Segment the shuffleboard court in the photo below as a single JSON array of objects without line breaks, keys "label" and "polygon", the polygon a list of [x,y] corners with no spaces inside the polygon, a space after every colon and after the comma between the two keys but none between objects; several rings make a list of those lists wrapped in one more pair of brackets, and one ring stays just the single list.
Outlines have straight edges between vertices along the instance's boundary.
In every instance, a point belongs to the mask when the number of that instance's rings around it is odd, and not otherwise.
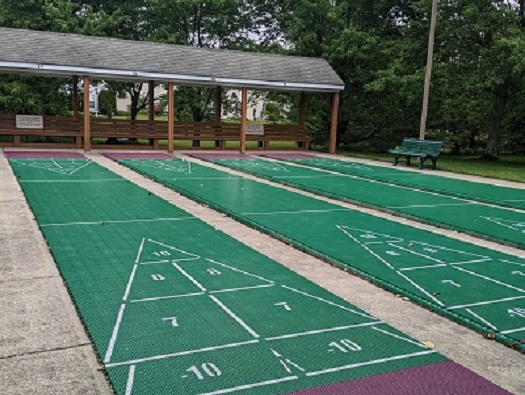
[{"label": "shuffleboard court", "polygon": [[[330,393],[366,395],[393,395],[403,393],[434,395],[448,393],[505,395],[509,393],[314,284],[169,203],[87,159],[69,158],[12,158],[10,163],[19,181],[117,395],[208,395],[231,394],[269,395],[277,394],[318,395]],[[175,170],[182,161],[167,161],[163,171],[178,175],[191,173],[191,166]]]},{"label": "shuffleboard court", "polygon": [[471,200],[489,203],[500,206],[516,208],[525,210],[525,189],[514,188],[486,183],[480,183],[440,176],[436,174],[429,175],[421,172],[410,172],[391,168],[329,158],[297,154],[292,156],[280,154],[269,154],[260,156],[291,162],[302,165],[341,173],[403,186]]},{"label": "shuffleboard court", "polygon": [[121,159],[119,162],[193,199],[210,206],[262,231],[285,240],[297,247],[345,268],[368,279],[397,294],[402,294],[419,303],[456,321],[524,351],[525,327],[525,261],[519,258],[359,212],[198,164],[182,160],[145,160]]},{"label": "shuffleboard court", "polygon": [[490,240],[494,240],[525,249],[525,213],[512,209],[484,204],[427,191],[418,190],[408,187],[385,183],[340,173],[334,174],[317,169],[291,165],[286,163],[258,158],[230,159],[205,159],[214,163],[317,194],[378,209],[431,224],[467,233]]}]

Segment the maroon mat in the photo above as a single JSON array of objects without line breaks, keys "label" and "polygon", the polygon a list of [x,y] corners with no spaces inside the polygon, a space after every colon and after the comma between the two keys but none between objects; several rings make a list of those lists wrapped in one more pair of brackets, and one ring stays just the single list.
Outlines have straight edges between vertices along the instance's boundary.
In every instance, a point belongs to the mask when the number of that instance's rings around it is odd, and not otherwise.
[{"label": "maroon mat", "polygon": [[301,159],[316,158],[316,156],[307,154],[295,153],[277,153],[273,154],[259,154],[259,156],[264,157],[275,159]]},{"label": "maroon mat", "polygon": [[82,159],[86,157],[83,154],[75,152],[59,151],[4,151],[5,158],[50,158],[54,159],[65,158],[75,158]]},{"label": "maroon mat", "polygon": [[447,361],[441,363],[426,365],[359,379],[330,385],[303,390],[287,394],[288,395],[512,395],[511,393],[499,387],[455,362]]},{"label": "maroon mat", "polygon": [[243,154],[235,153],[193,153],[189,154],[186,154],[189,156],[194,157],[198,159],[248,159],[252,158],[251,156]]},{"label": "maroon mat", "polygon": [[173,159],[173,156],[165,153],[152,153],[146,152],[142,153],[124,152],[110,152],[106,153],[103,153],[103,155],[109,158],[114,159]]}]

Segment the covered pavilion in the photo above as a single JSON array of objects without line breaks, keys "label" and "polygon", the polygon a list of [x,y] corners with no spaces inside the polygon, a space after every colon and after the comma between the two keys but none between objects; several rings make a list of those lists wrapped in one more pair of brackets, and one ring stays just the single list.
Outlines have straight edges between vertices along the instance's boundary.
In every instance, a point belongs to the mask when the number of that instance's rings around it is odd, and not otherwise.
[{"label": "covered pavilion", "polygon": [[[20,146],[20,137],[29,135],[74,137],[76,147],[90,152],[93,138],[127,137],[150,140],[152,147],[158,150],[160,140],[167,140],[168,151],[173,152],[175,140],[207,140],[216,141],[217,146],[224,150],[227,141],[239,141],[241,154],[246,152],[246,141],[257,141],[265,148],[270,148],[270,141],[292,141],[306,149],[310,140],[305,131],[306,93],[326,93],[331,95],[332,107],[329,152],[335,153],[340,90],[344,89],[343,82],[325,59],[222,50],[205,49],[147,42],[19,29],[0,28],[0,73],[67,78],[72,79],[73,117],[23,117],[12,114],[0,115],[0,134],[13,136],[12,146]],[[131,82],[148,82],[152,88],[157,83],[166,84],[168,93],[168,122],[154,120],[153,89],[149,91],[149,121],[137,121],[91,118],[88,110],[80,117],[78,85],[80,79],[85,87],[89,87],[92,80]],[[249,134],[247,120],[248,90],[294,92],[300,95],[299,125],[267,125]],[[175,86],[216,87],[215,123],[203,123],[175,121]],[[223,88],[236,88],[242,91],[240,124],[222,123],[221,92]],[[83,109],[89,109],[89,89],[83,89]]]}]

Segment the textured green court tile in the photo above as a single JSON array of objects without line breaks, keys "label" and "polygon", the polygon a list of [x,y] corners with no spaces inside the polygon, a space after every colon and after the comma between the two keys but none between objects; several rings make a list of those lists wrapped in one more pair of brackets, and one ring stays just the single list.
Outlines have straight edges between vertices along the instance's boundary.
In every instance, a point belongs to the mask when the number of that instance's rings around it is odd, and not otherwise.
[{"label": "textured green court tile", "polygon": [[263,159],[216,159],[212,162],[239,170],[311,192],[345,201],[351,201],[429,223],[457,230],[523,247],[525,247],[525,238],[521,224],[525,224],[525,214],[502,208],[488,206],[445,195],[436,194],[435,191],[427,191],[379,182],[373,180],[340,174],[329,174],[320,170],[295,166],[286,163],[274,162]]},{"label": "textured green court tile", "polygon": [[304,159],[292,159],[286,160],[294,163],[361,177],[434,192],[438,192],[443,194],[496,204],[503,206],[525,209],[525,189],[505,187],[497,184],[479,183],[439,176],[439,172],[431,175],[417,172],[411,172],[364,164],[327,158],[306,158]]},{"label": "textured green court tile", "polygon": [[[294,273],[183,211],[127,181],[97,182],[104,179],[119,177],[92,162],[73,173],[52,171],[48,167],[23,166],[18,159],[12,166],[19,178],[53,181],[20,183],[88,332],[118,395],[219,394],[231,392],[260,395],[279,394],[341,381],[440,362],[445,358]],[[257,185],[226,177],[234,191],[222,191],[219,180],[194,180],[196,188],[207,193],[216,188],[215,192],[231,199],[239,189],[252,199],[261,199]],[[270,200],[256,207],[263,215],[272,213],[275,203]],[[183,175],[167,162],[170,174]],[[71,175],[78,176],[77,182],[71,182]],[[84,178],[88,171],[92,172],[90,179]]]},{"label": "textured green court tile", "polygon": [[[522,338],[518,328],[525,328],[525,317],[508,311],[495,315],[494,321],[489,321],[481,314],[472,314],[468,306],[496,305],[498,300],[505,299],[518,300],[525,299],[525,283],[521,274],[525,261],[498,252],[362,213],[251,180],[236,180],[236,184],[232,185],[227,173],[195,164],[191,164],[191,172],[177,174],[176,180],[160,166],[156,167],[151,161],[124,161],[126,165],[192,198],[231,215],[243,222],[284,239],[299,247],[347,268],[398,294],[403,294],[463,324],[483,332],[495,332],[501,341],[519,343]],[[202,178],[206,178],[206,184],[202,184]]]}]

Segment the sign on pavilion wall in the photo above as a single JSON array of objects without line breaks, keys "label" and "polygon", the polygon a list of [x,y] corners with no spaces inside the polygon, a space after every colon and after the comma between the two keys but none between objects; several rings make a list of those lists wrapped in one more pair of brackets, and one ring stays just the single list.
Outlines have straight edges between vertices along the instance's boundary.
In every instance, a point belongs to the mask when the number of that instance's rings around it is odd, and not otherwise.
[{"label": "sign on pavilion wall", "polygon": [[264,134],[264,125],[262,124],[248,124],[247,127],[247,135],[254,135],[263,136]]},{"label": "sign on pavilion wall", "polygon": [[19,129],[43,129],[44,127],[44,123],[43,116],[25,115],[16,115],[16,128]]}]

